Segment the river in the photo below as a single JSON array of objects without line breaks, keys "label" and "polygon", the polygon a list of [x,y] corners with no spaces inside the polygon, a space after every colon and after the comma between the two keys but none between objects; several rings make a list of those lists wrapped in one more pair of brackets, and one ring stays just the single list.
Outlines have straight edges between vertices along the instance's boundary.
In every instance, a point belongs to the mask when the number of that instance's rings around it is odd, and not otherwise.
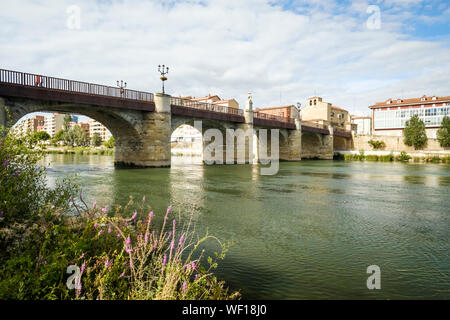
[{"label": "river", "polygon": [[[450,299],[450,166],[441,164],[417,164],[331,161],[305,161],[280,164],[279,174],[272,176],[260,176],[258,166],[242,165],[205,166],[173,158],[172,168],[129,170],[114,170],[112,157],[106,156],[58,155],[47,155],[49,183],[72,172],[78,173],[84,196],[90,204],[95,200],[100,204],[126,204],[131,194],[140,200],[143,195],[161,217],[169,204],[184,218],[191,214],[200,235],[206,231],[224,241],[236,241],[215,273],[234,289],[240,289],[245,299]],[[378,265],[381,271],[381,290],[368,290],[366,284],[368,276],[367,267],[371,265]]]}]

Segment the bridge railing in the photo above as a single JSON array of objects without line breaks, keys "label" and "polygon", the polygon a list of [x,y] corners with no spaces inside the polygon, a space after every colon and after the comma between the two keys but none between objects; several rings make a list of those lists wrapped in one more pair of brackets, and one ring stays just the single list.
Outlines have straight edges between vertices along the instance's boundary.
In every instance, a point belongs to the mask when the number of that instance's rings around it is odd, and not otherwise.
[{"label": "bridge railing", "polygon": [[352,134],[351,131],[348,131],[344,129],[338,128],[334,128],[333,131],[334,135],[337,135],[347,137],[351,137]]},{"label": "bridge railing", "polygon": [[145,101],[153,101],[153,94],[151,93],[119,88],[115,87],[70,80],[51,77],[8,70],[0,69],[0,82],[26,86],[38,87],[42,88],[79,93],[112,97],[134,100]]},{"label": "bridge railing", "polygon": [[241,109],[206,103],[180,98],[171,98],[171,104],[184,107],[197,109],[217,112],[238,115],[243,115],[243,110]]},{"label": "bridge railing", "polygon": [[291,123],[295,124],[295,119],[293,118],[286,117],[274,115],[269,114],[256,111],[254,111],[253,116],[255,118],[269,120],[273,120],[287,123]]},{"label": "bridge railing", "polygon": [[314,122],[306,121],[302,121],[301,124],[303,126],[318,128],[323,129],[328,129],[328,127],[327,125]]}]

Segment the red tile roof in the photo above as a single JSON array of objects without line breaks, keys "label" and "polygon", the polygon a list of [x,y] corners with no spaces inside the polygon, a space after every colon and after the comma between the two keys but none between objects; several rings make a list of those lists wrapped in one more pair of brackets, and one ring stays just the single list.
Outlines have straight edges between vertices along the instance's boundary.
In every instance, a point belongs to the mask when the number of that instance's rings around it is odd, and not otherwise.
[{"label": "red tile roof", "polygon": [[[403,105],[418,104],[427,104],[446,101],[450,101],[450,96],[440,97],[438,97],[434,96],[437,99],[433,100],[433,96],[432,97],[428,97],[425,95],[420,98],[404,99],[389,99],[383,102],[378,102],[374,105],[368,107],[371,108],[387,107]],[[426,100],[422,101],[423,97]]]}]

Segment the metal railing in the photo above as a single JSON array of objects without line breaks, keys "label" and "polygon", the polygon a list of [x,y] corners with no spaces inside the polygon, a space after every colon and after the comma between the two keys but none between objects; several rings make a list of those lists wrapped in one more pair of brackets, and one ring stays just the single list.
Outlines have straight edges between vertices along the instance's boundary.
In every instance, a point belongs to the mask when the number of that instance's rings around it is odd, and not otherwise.
[{"label": "metal railing", "polygon": [[333,134],[343,136],[351,136],[351,131],[348,131],[344,129],[338,128],[333,128]]},{"label": "metal railing", "polygon": [[269,120],[273,120],[281,122],[290,123],[295,124],[295,119],[281,116],[274,115],[256,111],[255,110],[253,114],[254,118]]},{"label": "metal railing", "polygon": [[306,121],[302,121],[301,124],[303,126],[318,128],[323,129],[328,129],[328,127],[327,125],[314,122]]},{"label": "metal railing", "polygon": [[171,104],[184,107],[210,111],[230,114],[243,116],[243,110],[241,109],[229,107],[207,103],[200,102],[187,99],[179,98],[171,98]]},{"label": "metal railing", "polygon": [[124,99],[144,101],[153,101],[153,94],[151,93],[113,87],[83,82],[45,76],[14,71],[0,69],[0,82],[13,84],[17,85],[37,87],[55,90],[95,95],[119,98]]}]

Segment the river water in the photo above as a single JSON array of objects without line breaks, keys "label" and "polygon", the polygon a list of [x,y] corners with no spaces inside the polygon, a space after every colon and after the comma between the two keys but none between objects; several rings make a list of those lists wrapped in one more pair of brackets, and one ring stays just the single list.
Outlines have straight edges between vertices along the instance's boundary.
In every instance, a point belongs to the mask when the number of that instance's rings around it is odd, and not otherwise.
[{"label": "river water", "polygon": [[[215,273],[234,289],[240,289],[245,299],[450,299],[450,166],[441,164],[418,164],[328,161],[305,161],[280,164],[279,174],[272,176],[260,176],[258,166],[244,165],[205,166],[173,157],[171,169],[116,170],[113,166],[113,158],[108,156],[48,155],[46,159],[51,164],[48,170],[49,183],[70,173],[78,173],[84,196],[90,204],[95,200],[100,204],[126,204],[131,194],[140,200],[144,194],[160,217],[171,203],[175,213],[186,219],[192,213],[197,232],[202,234],[206,231],[224,241],[237,241]],[[366,284],[368,276],[367,267],[371,265],[378,265],[381,271],[381,290],[368,290]],[[214,250],[216,246],[212,243],[207,252]]]}]

